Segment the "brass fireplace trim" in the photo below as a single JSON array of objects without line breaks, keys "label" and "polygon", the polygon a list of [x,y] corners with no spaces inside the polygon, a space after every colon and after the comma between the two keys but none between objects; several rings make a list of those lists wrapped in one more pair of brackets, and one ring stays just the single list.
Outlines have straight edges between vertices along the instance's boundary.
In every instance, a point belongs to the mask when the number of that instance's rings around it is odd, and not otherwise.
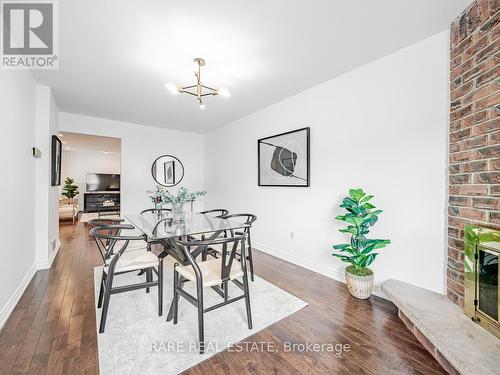
[{"label": "brass fireplace trim", "polygon": [[[496,255],[500,257],[500,230],[492,228],[481,227],[473,225],[467,225],[465,228],[465,247],[464,270],[465,288],[464,311],[466,315],[486,329],[498,338],[500,338],[500,325],[498,321],[479,309],[478,298],[478,289],[479,285],[477,272],[479,267],[478,260],[479,250],[483,251]],[[498,310],[500,313],[500,292],[499,290]]]}]

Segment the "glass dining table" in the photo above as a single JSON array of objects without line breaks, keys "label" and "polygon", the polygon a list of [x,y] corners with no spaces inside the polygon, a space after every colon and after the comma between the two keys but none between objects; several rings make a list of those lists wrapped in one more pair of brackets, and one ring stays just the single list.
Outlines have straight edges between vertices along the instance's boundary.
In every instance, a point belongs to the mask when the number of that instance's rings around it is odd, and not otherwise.
[{"label": "glass dining table", "polygon": [[[222,234],[239,232],[251,225],[233,220],[218,218],[208,214],[190,213],[186,213],[182,219],[174,216],[169,212],[155,212],[149,211],[141,214],[129,215],[125,215],[126,219],[143,234],[144,238],[148,245],[155,244],[162,244],[163,250],[158,256],[163,258],[169,255],[182,264],[187,264],[187,259],[175,244],[176,240],[180,239],[184,241],[188,240],[194,237],[204,236],[206,240],[214,239],[218,237]],[[195,259],[200,253],[200,248],[193,247],[191,253]],[[167,321],[172,320],[172,306],[168,314]],[[223,295],[217,287],[213,287],[219,294]],[[201,254],[205,257],[207,254]]]},{"label": "glass dining table", "polygon": [[125,216],[128,221],[144,234],[147,242],[158,242],[181,237],[200,235],[204,235],[207,239],[211,237],[216,238],[221,232],[247,228],[248,224],[242,223],[232,220],[215,217],[208,214],[190,213],[186,213],[184,219],[177,218],[169,212],[163,213],[157,213],[149,211],[141,214],[129,215]]}]

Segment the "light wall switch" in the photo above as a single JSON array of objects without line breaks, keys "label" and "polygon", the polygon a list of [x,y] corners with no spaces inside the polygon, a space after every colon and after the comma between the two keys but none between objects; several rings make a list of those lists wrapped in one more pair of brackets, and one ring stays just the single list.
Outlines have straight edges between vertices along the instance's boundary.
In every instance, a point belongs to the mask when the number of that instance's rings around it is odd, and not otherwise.
[{"label": "light wall switch", "polygon": [[35,147],[33,147],[32,150],[32,154],[34,158],[41,158],[42,154],[41,150]]}]

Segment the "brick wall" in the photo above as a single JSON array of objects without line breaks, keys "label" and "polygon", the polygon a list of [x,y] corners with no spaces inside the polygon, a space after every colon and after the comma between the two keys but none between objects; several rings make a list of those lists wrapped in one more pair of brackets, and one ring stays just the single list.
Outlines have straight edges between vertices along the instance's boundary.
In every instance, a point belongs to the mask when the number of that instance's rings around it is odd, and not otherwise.
[{"label": "brick wall", "polygon": [[476,0],[451,24],[450,71],[450,98],[449,177],[448,236],[447,295],[453,301],[463,307],[464,292],[463,265],[464,254],[463,229],[465,224],[472,223],[500,227],[500,66],[500,0]]}]

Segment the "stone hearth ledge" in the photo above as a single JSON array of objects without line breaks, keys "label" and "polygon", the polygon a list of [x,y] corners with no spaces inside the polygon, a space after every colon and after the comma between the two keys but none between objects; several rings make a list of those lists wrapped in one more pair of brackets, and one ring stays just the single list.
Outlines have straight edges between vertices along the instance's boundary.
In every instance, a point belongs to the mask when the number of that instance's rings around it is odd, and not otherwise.
[{"label": "stone hearth ledge", "polygon": [[465,315],[462,309],[453,303],[444,295],[406,283],[396,280],[388,280],[381,285],[383,292],[425,337],[446,360],[462,375],[492,374],[499,375],[500,367],[500,340],[478,325]]}]

